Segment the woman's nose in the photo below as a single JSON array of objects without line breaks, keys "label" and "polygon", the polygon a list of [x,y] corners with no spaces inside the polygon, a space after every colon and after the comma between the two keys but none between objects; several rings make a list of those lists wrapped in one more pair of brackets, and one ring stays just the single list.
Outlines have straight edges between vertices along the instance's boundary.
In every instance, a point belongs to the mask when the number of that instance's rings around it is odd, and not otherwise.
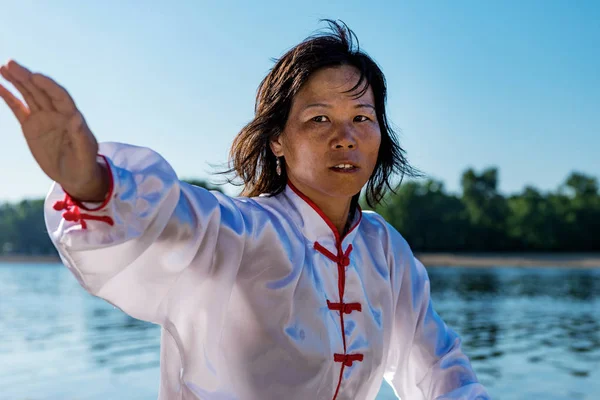
[{"label": "woman's nose", "polygon": [[336,137],[333,143],[336,149],[345,148],[351,149],[356,148],[357,144],[356,137],[356,133],[354,127],[346,125],[339,127],[336,133]]}]

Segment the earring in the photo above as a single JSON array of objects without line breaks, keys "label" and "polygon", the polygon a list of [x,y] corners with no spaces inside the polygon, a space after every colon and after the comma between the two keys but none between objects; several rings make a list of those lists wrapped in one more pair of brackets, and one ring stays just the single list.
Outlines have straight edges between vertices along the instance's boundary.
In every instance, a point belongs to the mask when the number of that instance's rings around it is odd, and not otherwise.
[{"label": "earring", "polygon": [[276,157],[276,174],[279,176],[281,176],[282,171],[281,168],[281,162],[279,157]]}]

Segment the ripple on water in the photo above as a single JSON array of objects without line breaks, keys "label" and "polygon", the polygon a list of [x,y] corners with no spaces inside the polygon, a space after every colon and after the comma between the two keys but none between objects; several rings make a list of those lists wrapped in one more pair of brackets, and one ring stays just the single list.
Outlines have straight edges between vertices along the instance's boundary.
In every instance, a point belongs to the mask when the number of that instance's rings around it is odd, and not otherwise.
[{"label": "ripple on water", "polygon": [[[455,268],[433,268],[429,270],[434,307],[449,325],[461,335],[464,348],[483,384],[489,388],[492,398],[504,400],[540,398],[596,400],[600,387],[600,270],[501,268],[497,269]],[[157,326],[133,319],[110,305],[85,293],[65,268],[48,266],[8,267],[0,267],[0,385],[6,398],[55,399],[70,398],[69,388],[80,386],[90,388],[86,400],[113,398],[143,399],[156,398],[158,382],[160,330]]]}]

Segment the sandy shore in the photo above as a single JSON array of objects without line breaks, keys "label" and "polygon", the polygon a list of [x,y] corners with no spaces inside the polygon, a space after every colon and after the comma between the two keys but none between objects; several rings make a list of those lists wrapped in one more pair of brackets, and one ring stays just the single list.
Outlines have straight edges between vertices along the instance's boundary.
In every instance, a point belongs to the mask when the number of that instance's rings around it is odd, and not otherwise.
[{"label": "sandy shore", "polygon": [[0,255],[0,263],[61,263],[59,256],[44,256],[22,255]]},{"label": "sandy shore", "polygon": [[420,253],[415,254],[423,264],[428,267],[447,266],[482,267],[501,267],[505,266],[528,267],[564,267],[587,268],[600,268],[600,253]]},{"label": "sandy shore", "polygon": [[[471,267],[501,267],[505,266],[528,267],[565,267],[588,268],[600,268],[600,253],[480,253],[416,253],[416,256],[428,267],[458,266]],[[0,263],[60,263],[60,258],[53,256],[28,256],[16,255],[14,256],[0,256]]]}]

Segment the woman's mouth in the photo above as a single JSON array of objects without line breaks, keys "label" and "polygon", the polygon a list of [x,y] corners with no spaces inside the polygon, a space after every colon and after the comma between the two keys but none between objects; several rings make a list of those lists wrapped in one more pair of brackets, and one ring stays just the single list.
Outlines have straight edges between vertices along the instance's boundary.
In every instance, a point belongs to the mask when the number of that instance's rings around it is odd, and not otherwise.
[{"label": "woman's mouth", "polygon": [[355,172],[359,170],[359,167],[356,166],[352,164],[346,163],[342,163],[337,165],[330,168],[332,171],[340,173],[351,173]]}]

